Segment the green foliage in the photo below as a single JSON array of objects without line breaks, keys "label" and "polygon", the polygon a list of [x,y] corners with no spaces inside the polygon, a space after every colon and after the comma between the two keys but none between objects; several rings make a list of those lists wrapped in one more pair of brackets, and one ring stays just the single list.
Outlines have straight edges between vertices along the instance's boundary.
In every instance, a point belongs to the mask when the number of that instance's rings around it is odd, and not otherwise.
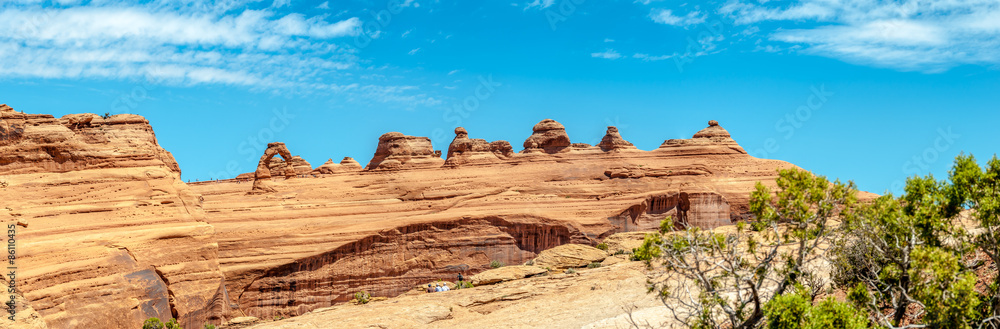
[{"label": "green foliage", "polygon": [[160,320],[160,319],[153,317],[151,317],[144,321],[142,329],[163,329],[164,325]]},{"label": "green foliage", "polygon": [[495,268],[499,268],[505,266],[505,262],[504,264],[502,261],[494,260],[490,262],[490,268],[497,269]]},{"label": "green foliage", "polygon": [[216,329],[216,326],[212,324],[205,324],[203,328],[204,329]]},{"label": "green foliage", "polygon": [[576,269],[572,268],[569,268],[565,270],[565,273],[568,274],[575,274],[577,272]]},{"label": "green foliage", "polygon": [[456,285],[455,289],[465,289],[472,288],[474,287],[472,283],[468,281],[461,281]]},{"label": "green foliage", "polygon": [[110,118],[111,117],[110,113],[106,112],[102,117],[104,120],[105,118],[105,120]]},{"label": "green foliage", "polygon": [[165,329],[182,329],[180,325],[178,323],[176,319],[172,318],[167,322],[165,323],[164,324]]},{"label": "green foliage", "polygon": [[593,262],[589,264],[588,263],[587,268],[598,268],[602,266],[603,265],[599,262]]},{"label": "green foliage", "polygon": [[368,292],[364,291],[359,291],[361,292],[356,292],[354,295],[354,299],[357,304],[366,304],[371,301],[371,296]]},{"label": "green foliage", "polygon": [[836,301],[832,298],[827,298],[814,306],[808,289],[798,285],[792,292],[776,296],[764,306],[764,313],[767,320],[766,329],[854,329],[869,328],[867,315],[846,303]]},{"label": "green foliage", "polygon": [[[641,247],[634,249],[633,260],[645,260],[652,266],[651,260],[661,261],[664,271],[658,281],[649,283],[651,291],[656,291],[674,317],[688,327],[727,328],[757,328],[765,319],[763,307],[776,296],[783,296],[786,290],[798,283],[805,283],[817,288],[816,276],[805,268],[806,263],[818,257],[819,246],[827,241],[831,231],[831,221],[855,203],[856,188],[853,183],[832,182],[823,177],[795,169],[779,170],[775,192],[759,181],[750,196],[750,211],[756,218],[751,224],[756,233],[747,232],[747,224],[737,224],[736,232],[728,231],[719,232],[691,227],[665,234],[647,235]],[[674,228],[672,221],[665,220],[660,228]],[[775,314],[796,311],[788,308],[774,309]],[[689,282],[677,286],[675,282]],[[781,319],[775,324],[780,327]]]},{"label": "green foliage", "polygon": [[666,233],[674,230],[674,223],[672,217],[673,216],[667,216],[665,219],[660,222],[659,228],[659,232],[662,233]]},{"label": "green foliage", "polygon": [[608,246],[607,244],[602,242],[596,245],[596,248],[605,251],[607,251],[609,247]]},{"label": "green foliage", "polygon": [[923,319],[933,327],[962,329],[971,328],[969,321],[975,318],[977,314],[976,309],[980,302],[975,292],[976,278],[975,273],[963,270],[957,256],[941,248],[929,247],[919,247],[910,255],[914,260],[914,266],[910,269],[909,273],[914,283],[914,291],[913,296],[918,300],[923,301],[927,314]]},{"label": "green foliage", "polygon": [[643,244],[640,247],[633,249],[631,260],[636,261],[644,261],[648,262],[655,258],[659,257],[661,253],[660,245],[664,244],[660,234],[647,234],[644,238]]}]

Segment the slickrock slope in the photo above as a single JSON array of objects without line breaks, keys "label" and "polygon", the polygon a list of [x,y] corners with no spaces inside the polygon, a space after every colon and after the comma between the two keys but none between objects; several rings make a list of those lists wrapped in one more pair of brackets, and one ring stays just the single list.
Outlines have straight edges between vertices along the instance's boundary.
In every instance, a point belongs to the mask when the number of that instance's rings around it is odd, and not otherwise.
[{"label": "slickrock slope", "polygon": [[[714,227],[745,218],[749,194],[758,180],[773,187],[776,169],[795,167],[787,162],[751,158],[730,138],[719,134],[671,142],[651,152],[627,148],[605,151],[598,147],[568,147],[571,143],[542,143],[551,150],[554,145],[567,145],[553,153],[534,151],[514,154],[497,162],[455,167],[424,164],[420,166],[380,166],[393,156],[413,154],[411,141],[418,140],[425,156],[430,152],[429,140],[394,134],[383,136],[372,170],[328,174],[317,178],[273,180],[277,192],[247,196],[248,186],[231,182],[193,184],[193,189],[204,196],[207,221],[215,227],[220,249],[220,264],[227,279],[227,291],[244,314],[263,318],[298,315],[349,300],[354,292],[365,290],[376,296],[394,296],[422,283],[485,271],[493,259],[513,266],[536,257],[540,251],[568,243],[591,244],[614,233],[655,228],[666,215],[704,227]],[[559,123],[543,120],[541,135],[550,134]],[[718,133],[722,128],[715,124],[705,130]]]},{"label": "slickrock slope", "polygon": [[676,324],[669,316],[669,312],[653,294],[646,293],[646,276],[642,262],[625,262],[593,269],[581,269],[573,274],[552,274],[465,289],[431,293],[416,293],[363,305],[342,304],[296,317],[252,326],[247,329],[394,328],[564,328],[606,329],[630,328],[628,312],[640,325],[645,323],[658,328]]},{"label": "slickrock slope", "polygon": [[430,139],[426,137],[407,136],[397,132],[390,132],[381,136],[374,155],[366,168],[368,170],[388,170],[422,168],[434,168],[442,166],[444,161],[441,157],[440,151],[434,151]]},{"label": "slickrock slope", "polygon": [[0,216],[4,224],[17,222],[18,260],[17,284],[29,308],[38,313],[50,328],[105,327],[137,327],[149,316],[176,317],[189,328],[227,313],[226,292],[218,262],[218,250],[213,227],[206,223],[200,196],[192,192],[180,179],[178,166],[171,155],[158,145],[150,125],[144,118],[134,115],[116,115],[106,119],[93,114],[78,114],[55,118],[50,115],[22,114],[6,106],[0,106]]}]

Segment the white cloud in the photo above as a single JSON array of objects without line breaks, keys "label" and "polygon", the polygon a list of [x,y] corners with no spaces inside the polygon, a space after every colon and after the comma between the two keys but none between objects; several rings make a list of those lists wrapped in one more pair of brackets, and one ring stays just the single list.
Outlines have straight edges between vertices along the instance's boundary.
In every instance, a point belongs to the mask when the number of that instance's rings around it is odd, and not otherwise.
[{"label": "white cloud", "polygon": [[416,48],[411,50],[407,53],[410,55],[414,55],[422,49],[420,48]]},{"label": "white cloud", "polygon": [[597,52],[590,54],[594,58],[600,58],[613,60],[621,58],[621,56],[619,53],[612,49],[608,49],[603,52]]},{"label": "white cloud", "polygon": [[274,8],[279,8],[289,6],[291,2],[291,0],[274,0],[272,6]]},{"label": "white cloud", "polygon": [[706,16],[698,11],[689,12],[689,13],[683,16],[677,16],[673,14],[672,10],[664,9],[652,11],[650,15],[654,22],[662,24],[685,27],[702,23],[706,21]]},{"label": "white cloud", "polygon": [[537,7],[540,9],[544,9],[550,7],[554,4],[555,0],[534,0],[533,2],[529,3],[525,6],[525,10],[527,10],[531,8]]},{"label": "white cloud", "polygon": [[316,9],[330,9],[328,1],[324,1],[324,2],[317,6]]},{"label": "white cloud", "polygon": [[664,55],[654,56],[642,53],[637,53],[633,55],[633,58],[638,59],[645,61],[659,61],[669,59],[675,56],[673,55]]},{"label": "white cloud", "polygon": [[[976,0],[924,1],[908,0],[887,2],[867,0],[801,0],[785,5],[743,0],[729,2],[718,10],[721,14],[729,16],[738,24],[752,24],[767,22],[778,27],[768,32],[768,40],[805,46],[799,50],[811,54],[835,58],[853,63],[906,70],[937,72],[962,64],[996,65],[1000,62],[1000,2],[992,0]],[[770,49],[760,45],[760,49]]]},{"label": "white cloud", "polygon": [[356,17],[334,19],[329,16],[307,16],[296,13],[279,14],[275,9],[247,10],[244,5],[262,0],[233,0],[210,2],[191,0],[154,0],[137,6],[112,0],[83,2],[75,6],[43,8],[44,2],[33,3],[27,0],[0,3],[0,38],[0,78],[147,80],[162,84],[186,86],[210,84],[244,86],[252,90],[279,90],[283,93],[305,93],[318,91],[376,95],[387,101],[414,97],[423,99],[414,103],[437,101],[412,87],[368,85],[351,86],[360,72],[380,69],[361,66],[355,50],[349,47],[362,21]]},{"label": "white cloud", "polygon": [[606,43],[616,42],[615,41],[615,40],[609,38],[605,38],[604,41]]},{"label": "white cloud", "polygon": [[462,70],[453,70],[449,72],[448,71],[447,75],[453,75],[461,71]]}]

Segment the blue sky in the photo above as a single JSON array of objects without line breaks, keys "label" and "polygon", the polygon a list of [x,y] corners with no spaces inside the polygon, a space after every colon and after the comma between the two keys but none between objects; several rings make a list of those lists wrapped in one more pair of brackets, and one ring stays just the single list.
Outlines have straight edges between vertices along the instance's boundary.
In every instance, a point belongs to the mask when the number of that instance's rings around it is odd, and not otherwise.
[{"label": "blue sky", "polygon": [[1000,2],[975,0],[925,1],[817,0],[784,1],[730,0],[705,2],[557,0],[510,1],[192,0],[7,0],[0,6],[0,102],[30,113],[136,113],[151,120],[160,143],[177,157],[186,180],[230,177],[253,170],[266,142],[281,141],[316,167],[330,158],[354,157],[364,164],[372,157],[379,135],[391,131],[431,137],[437,149],[446,150],[455,126],[466,126],[472,138],[504,139],[519,147],[537,121],[552,117],[565,125],[573,142],[597,143],[608,125],[618,126],[623,136],[645,151],[654,149],[667,138],[688,138],[714,118],[754,156],[788,161],[825,176],[855,180],[864,191],[898,191],[905,176],[930,172],[943,178],[954,156],[963,151],[984,159],[997,152],[1000,94]]}]

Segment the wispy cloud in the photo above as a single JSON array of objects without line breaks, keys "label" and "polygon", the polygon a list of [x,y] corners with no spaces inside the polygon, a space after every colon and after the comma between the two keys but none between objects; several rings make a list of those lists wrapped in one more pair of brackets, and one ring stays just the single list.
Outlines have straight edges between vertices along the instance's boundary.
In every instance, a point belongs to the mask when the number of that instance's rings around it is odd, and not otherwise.
[{"label": "wispy cloud", "polygon": [[532,8],[539,7],[537,8],[544,9],[550,7],[555,4],[555,0],[534,0],[533,2],[529,3],[525,6],[525,10]]},{"label": "wispy cloud", "polygon": [[614,60],[622,57],[621,54],[612,49],[608,49],[603,52],[599,52],[591,53],[591,57],[598,58]]},{"label": "wispy cloud", "polygon": [[42,3],[29,0],[16,0],[0,4],[0,38],[0,75],[9,78],[152,80],[163,84],[186,85],[215,84],[244,86],[257,90],[271,90],[363,92],[370,95],[384,95],[388,93],[416,93],[415,89],[396,86],[361,85],[351,88],[353,72],[367,70],[358,59],[356,50],[346,46],[357,34],[362,23],[358,17],[332,18],[328,16],[310,16],[273,9],[287,6],[290,1],[276,1],[268,8],[253,10],[240,7],[255,0],[234,0],[211,3],[188,0],[159,0],[137,5],[114,1],[92,1],[82,5],[42,7]]},{"label": "wispy cloud", "polygon": [[736,24],[754,24],[766,22],[778,26],[769,32],[768,40],[801,45],[804,53],[835,58],[853,63],[906,70],[936,72],[964,64],[1000,64],[1000,2],[981,0],[963,0],[924,2],[912,0],[896,1],[851,0],[839,1],[814,0],[802,0],[789,3],[771,3],[752,1],[732,1],[719,9],[719,13],[732,18]]},{"label": "wispy cloud", "polygon": [[662,24],[684,27],[703,23],[706,19],[706,16],[698,11],[693,11],[681,16],[674,15],[672,10],[666,9],[660,9],[658,10],[653,10],[650,15],[654,22]]}]

